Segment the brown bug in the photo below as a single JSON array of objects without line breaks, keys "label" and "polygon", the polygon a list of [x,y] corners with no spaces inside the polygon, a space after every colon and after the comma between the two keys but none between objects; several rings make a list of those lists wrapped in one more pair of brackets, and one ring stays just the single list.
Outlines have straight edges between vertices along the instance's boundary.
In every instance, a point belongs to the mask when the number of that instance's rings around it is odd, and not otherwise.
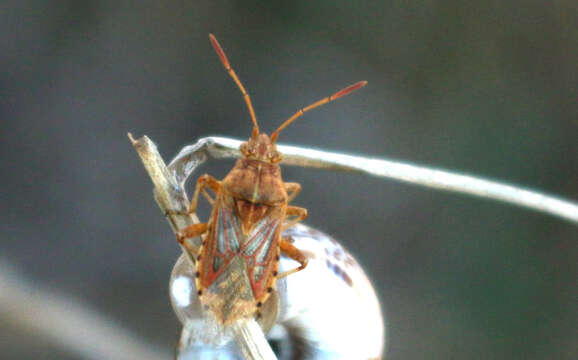
[{"label": "brown bug", "polygon": [[[254,316],[270,295],[278,279],[304,269],[307,264],[307,258],[287,240],[281,237],[282,232],[307,217],[307,209],[288,204],[302,189],[298,183],[283,182],[279,163],[283,157],[274,146],[280,131],[308,111],[352,92],[366,85],[365,81],[359,82],[298,111],[269,136],[260,132],[249,95],[232,68],[224,52],[215,37],[211,33],[210,40],[222,63],[241,91],[251,116],[253,127],[251,138],[240,146],[241,156],[227,176],[221,182],[206,173],[198,179],[188,213],[195,213],[200,193],[213,205],[209,221],[192,225],[178,232],[177,237],[180,243],[196,256],[196,286],[201,303],[207,306],[220,324],[229,324],[238,319]],[[300,263],[297,268],[278,274],[279,260],[281,253]],[[202,246],[194,250],[184,239],[204,235]],[[214,192],[214,198],[207,192],[207,188]]]}]

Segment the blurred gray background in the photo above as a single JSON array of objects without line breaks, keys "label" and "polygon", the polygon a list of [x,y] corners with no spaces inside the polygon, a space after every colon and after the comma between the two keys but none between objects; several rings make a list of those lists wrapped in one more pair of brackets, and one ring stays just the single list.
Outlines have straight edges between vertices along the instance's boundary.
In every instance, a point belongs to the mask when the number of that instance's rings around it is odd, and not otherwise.
[{"label": "blurred gray background", "polygon": [[[62,292],[101,311],[151,344],[171,348],[181,328],[170,308],[167,287],[170,271],[180,249],[151,195],[151,183],[125,133],[151,136],[167,161],[184,146],[207,134],[247,138],[252,127],[241,95],[210,46],[207,33],[214,32],[251,95],[261,127],[268,133],[298,109],[358,80],[369,80],[368,86],[353,95],[309,113],[282,133],[280,142],[351,153],[382,156],[494,178],[578,200],[577,12],[575,1],[267,1],[75,1],[3,0],[0,6],[0,91],[2,202],[0,258],[43,287]],[[301,182],[303,190],[294,203],[309,209],[307,223],[340,239],[365,267],[379,294],[387,320],[388,359],[573,359],[578,351],[577,304],[578,228],[567,222],[513,206],[356,175],[284,167],[285,180]],[[0,359],[78,359],[73,354],[4,323],[0,316]],[[213,162],[200,170],[222,179],[233,161]]]}]

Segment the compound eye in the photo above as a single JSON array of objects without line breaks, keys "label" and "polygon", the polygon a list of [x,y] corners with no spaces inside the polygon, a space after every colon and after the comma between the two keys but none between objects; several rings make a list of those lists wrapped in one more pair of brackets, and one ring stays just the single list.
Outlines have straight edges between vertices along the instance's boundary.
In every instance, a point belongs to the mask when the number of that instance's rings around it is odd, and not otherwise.
[{"label": "compound eye", "polygon": [[241,144],[239,150],[240,148],[240,152],[244,155],[246,155],[248,151],[248,144],[245,142]]},{"label": "compound eye", "polygon": [[271,151],[273,152],[269,152],[267,156],[268,156],[268,159],[272,162],[277,162],[281,160],[280,154],[276,151]]}]

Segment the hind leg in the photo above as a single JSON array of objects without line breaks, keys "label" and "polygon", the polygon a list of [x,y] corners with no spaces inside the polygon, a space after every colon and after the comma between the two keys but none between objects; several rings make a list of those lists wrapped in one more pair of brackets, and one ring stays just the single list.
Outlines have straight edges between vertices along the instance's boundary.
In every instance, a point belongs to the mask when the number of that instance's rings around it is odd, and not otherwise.
[{"label": "hind leg", "polygon": [[278,279],[282,278],[305,269],[308,263],[308,260],[303,253],[288,241],[285,239],[281,239],[280,245],[280,249],[282,253],[286,255],[292,259],[300,263],[299,267],[286,271],[278,275]]}]

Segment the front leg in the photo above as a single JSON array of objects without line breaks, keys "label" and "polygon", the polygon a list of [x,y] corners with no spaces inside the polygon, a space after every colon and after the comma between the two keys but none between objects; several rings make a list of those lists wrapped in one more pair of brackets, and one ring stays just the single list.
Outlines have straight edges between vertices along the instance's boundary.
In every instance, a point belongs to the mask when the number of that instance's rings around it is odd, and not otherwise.
[{"label": "front leg", "polygon": [[291,270],[286,271],[278,275],[278,279],[280,279],[287,276],[302,270],[305,269],[308,263],[308,260],[302,252],[298,249],[290,242],[283,237],[280,242],[280,249],[282,253],[283,253],[292,259],[300,263],[300,266]]},{"label": "front leg", "polygon": [[298,183],[286,182],[285,184],[284,182],[286,193],[287,191],[288,197],[288,202],[290,202],[300,193],[302,188],[300,184]]},{"label": "front leg", "polygon": [[[199,194],[203,194],[212,205],[214,201],[208,194],[205,188],[209,188],[217,195],[221,188],[220,182],[208,174],[204,174],[198,179],[191,203],[187,212],[182,212],[168,211],[167,214],[174,214],[183,215],[196,213],[197,206],[198,202]],[[180,230],[176,234],[178,242],[190,253],[194,255],[198,254],[198,249],[189,242],[184,240],[202,235],[208,231],[208,223],[197,223]]]},{"label": "front leg", "polygon": [[[283,224],[282,228],[282,232],[283,231],[293,226],[299,222],[307,218],[308,214],[307,209],[295,206],[288,206],[286,210],[285,221],[286,219],[287,221]],[[289,217],[295,217],[289,220],[288,219]]]},{"label": "front leg", "polygon": [[214,204],[214,199],[210,197],[206,191],[206,187],[210,189],[217,195],[221,188],[221,183],[216,179],[208,174],[204,174],[198,178],[194,193],[189,207],[186,212],[181,211],[167,210],[166,215],[187,215],[195,213],[197,208],[199,195],[202,194],[206,197],[210,204]]},{"label": "front leg", "polygon": [[214,200],[210,198],[205,189],[207,187],[212,190],[217,195],[221,189],[221,182],[216,179],[210,175],[204,174],[197,180],[197,184],[195,190],[188,212],[189,214],[196,213],[199,195],[201,193],[205,196],[210,203],[213,204]]}]

